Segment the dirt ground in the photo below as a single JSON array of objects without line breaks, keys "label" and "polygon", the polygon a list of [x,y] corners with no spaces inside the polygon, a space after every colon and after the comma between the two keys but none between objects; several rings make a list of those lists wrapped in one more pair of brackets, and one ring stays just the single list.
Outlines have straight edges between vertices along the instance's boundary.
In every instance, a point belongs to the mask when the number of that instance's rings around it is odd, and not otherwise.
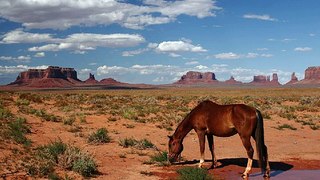
[{"label": "dirt ground", "polygon": [[[123,118],[120,118],[115,121],[108,121],[110,114],[102,115],[93,114],[86,116],[86,123],[77,123],[81,131],[79,134],[68,131],[71,127],[61,123],[44,121],[40,118],[33,115],[20,113],[16,105],[12,104],[8,107],[13,114],[17,114],[27,119],[27,123],[31,128],[31,133],[27,134],[27,138],[31,139],[34,147],[40,145],[59,139],[66,143],[77,146],[93,155],[98,165],[99,174],[91,178],[94,179],[124,179],[128,180],[145,179],[175,179],[177,176],[176,170],[182,167],[189,166],[196,167],[200,157],[198,139],[194,131],[191,131],[184,140],[184,150],[181,155],[185,161],[175,165],[167,166],[162,166],[152,165],[144,163],[150,159],[150,156],[158,152],[154,149],[140,150],[133,148],[125,148],[119,145],[119,140],[131,137],[137,139],[147,138],[156,146],[158,150],[167,150],[167,135],[171,135],[174,131],[169,131],[163,128],[159,128],[157,123],[143,123],[137,122]],[[276,127],[280,124],[293,122],[271,114],[271,118],[264,121],[265,133],[265,141],[268,148],[270,165],[272,170],[284,171],[293,170],[320,170],[320,130],[313,130],[309,127],[296,124],[297,130],[284,129],[279,131]],[[245,149],[243,147],[238,135],[225,138],[214,137],[215,149],[218,160],[222,165],[215,169],[210,169],[208,172],[219,179],[229,179],[238,178],[243,171],[247,162]],[[0,144],[0,166],[3,165],[0,169],[0,178],[9,179],[26,179],[31,177],[20,169],[10,168],[10,163],[13,166],[19,162],[19,157],[11,152],[18,147],[15,143]],[[81,137],[103,127],[107,128],[112,141],[109,143],[96,145],[88,144],[86,139]],[[58,169],[57,172],[63,176],[65,174],[76,179],[83,178],[74,172],[67,172]],[[210,167],[210,153],[206,144],[205,159],[206,157],[205,167]],[[49,100],[47,104],[39,104],[34,106],[46,109],[51,106]],[[254,163],[252,173],[256,173],[260,171],[256,161]],[[320,111],[312,113],[319,116]],[[173,124],[173,130],[178,125]],[[59,114],[58,110],[54,110],[56,114]],[[254,141],[252,141],[253,146],[255,147]]]}]

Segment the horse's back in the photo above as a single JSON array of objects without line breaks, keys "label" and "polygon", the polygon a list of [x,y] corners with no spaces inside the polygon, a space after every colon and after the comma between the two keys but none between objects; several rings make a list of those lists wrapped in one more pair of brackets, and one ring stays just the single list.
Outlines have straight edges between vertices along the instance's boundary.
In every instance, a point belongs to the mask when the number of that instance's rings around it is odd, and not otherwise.
[{"label": "horse's back", "polygon": [[243,128],[252,129],[254,124],[255,116],[255,108],[242,104],[220,105],[211,101],[206,100],[202,102],[194,109],[193,116],[195,128],[201,129],[205,129],[211,134],[218,136],[231,136],[242,130]]}]

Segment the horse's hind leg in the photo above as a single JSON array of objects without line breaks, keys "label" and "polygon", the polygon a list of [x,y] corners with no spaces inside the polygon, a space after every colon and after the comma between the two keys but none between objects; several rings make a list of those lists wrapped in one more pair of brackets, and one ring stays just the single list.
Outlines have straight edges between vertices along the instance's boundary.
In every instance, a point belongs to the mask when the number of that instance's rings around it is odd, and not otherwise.
[{"label": "horse's hind leg", "polygon": [[211,167],[212,169],[220,165],[219,164],[217,161],[214,150],[214,144],[213,135],[209,135],[209,133],[207,136],[209,147],[212,157],[212,165]]},{"label": "horse's hind leg", "polygon": [[197,131],[198,139],[199,137],[200,152],[201,156],[199,164],[200,169],[205,161],[204,159],[205,143],[205,132],[203,131]]},{"label": "horse's hind leg", "polygon": [[250,141],[250,136],[248,137],[241,137],[242,142],[247,152],[248,158],[247,166],[243,174],[242,175],[243,178],[247,178],[250,171],[251,171],[253,158],[254,151]]}]

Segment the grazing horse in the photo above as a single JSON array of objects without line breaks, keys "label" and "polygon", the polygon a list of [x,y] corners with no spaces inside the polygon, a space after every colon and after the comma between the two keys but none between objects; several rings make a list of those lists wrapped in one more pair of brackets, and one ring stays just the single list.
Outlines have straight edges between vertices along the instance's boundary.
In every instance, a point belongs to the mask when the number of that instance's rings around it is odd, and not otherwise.
[{"label": "grazing horse", "polygon": [[243,144],[247,152],[248,158],[247,166],[242,175],[243,178],[247,178],[252,166],[252,164],[254,151],[249,138],[253,137],[256,142],[256,149],[258,153],[259,160],[259,164],[264,175],[264,177],[269,177],[270,172],[270,168],[268,160],[267,148],[264,141],[264,137],[263,120],[260,111],[252,107],[242,104],[220,105],[207,100],[202,102],[193,109],[178,126],[173,135],[169,137],[169,151],[168,158],[170,162],[176,162],[178,158],[183,150],[183,145],[182,143],[185,136],[193,129],[194,129],[198,136],[199,140],[201,156],[199,166],[200,168],[204,162],[205,136],[207,136],[207,138],[212,157],[212,168],[214,168],[218,165],[214,150],[214,145],[213,136],[224,137],[229,137],[238,133]]}]

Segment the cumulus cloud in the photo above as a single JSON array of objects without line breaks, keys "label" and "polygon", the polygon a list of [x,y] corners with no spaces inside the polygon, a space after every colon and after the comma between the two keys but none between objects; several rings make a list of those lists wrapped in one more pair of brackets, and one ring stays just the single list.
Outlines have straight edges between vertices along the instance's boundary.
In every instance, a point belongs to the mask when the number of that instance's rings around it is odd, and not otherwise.
[{"label": "cumulus cloud", "polygon": [[105,34],[83,33],[77,33],[69,35],[65,38],[56,38],[51,34],[46,34],[34,33],[26,32],[19,28],[3,35],[0,43],[4,44],[23,43],[48,43],[41,46],[35,46],[28,49],[30,51],[50,51],[71,50],[77,53],[83,54],[85,51],[97,49],[95,48],[100,47],[132,47],[140,44],[141,43],[145,42],[145,38],[138,34],[122,34],[118,33],[112,34]]},{"label": "cumulus cloud", "polygon": [[167,1],[161,0],[157,1],[153,0],[144,0],[141,4],[137,5],[130,3],[130,1],[104,0],[35,0],[31,1],[21,0],[2,0],[0,6],[1,12],[0,17],[15,22],[22,23],[23,26],[31,29],[37,28],[65,29],[79,25],[89,26],[100,25],[107,25],[115,23],[127,28],[138,29],[144,28],[145,26],[157,24],[162,24],[174,21],[180,15],[194,16],[198,18],[202,18],[210,16],[215,16],[215,12],[222,8],[216,7],[216,0],[185,0]]},{"label": "cumulus cloud", "polygon": [[56,43],[47,44],[42,46],[38,46],[32,47],[27,50],[32,51],[53,51],[70,50],[74,50],[78,52],[81,52],[95,49],[98,47],[130,47],[135,46],[145,41],[145,40],[141,35],[133,34],[102,34],[82,33],[77,33],[79,34],[74,34],[70,35],[64,39],[56,39],[54,42]]},{"label": "cumulus cloud", "polygon": [[38,58],[42,57],[45,57],[45,52],[38,52],[33,56]]},{"label": "cumulus cloud", "polygon": [[6,44],[23,43],[37,43],[50,42],[54,41],[54,39],[51,34],[43,33],[44,34],[34,33],[24,32],[23,29],[19,28],[2,35],[3,39],[0,41],[2,44]]},{"label": "cumulus cloud", "polygon": [[243,15],[243,18],[250,19],[254,19],[268,21],[278,21],[278,19],[274,18],[273,19],[270,15],[266,14],[262,15],[252,14],[247,14]]},{"label": "cumulus cloud", "polygon": [[16,57],[8,56],[0,56],[0,60],[3,61],[13,62],[24,63],[29,63],[31,59],[32,58],[28,55],[26,56],[20,56]]},{"label": "cumulus cloud", "polygon": [[178,52],[204,52],[208,51],[199,45],[194,45],[189,42],[184,41],[180,40],[181,41],[166,41],[159,43],[155,49],[156,51],[163,52],[173,53]]},{"label": "cumulus cloud", "polygon": [[311,51],[312,51],[312,48],[310,47],[297,47],[293,50],[296,51],[304,52]]}]

